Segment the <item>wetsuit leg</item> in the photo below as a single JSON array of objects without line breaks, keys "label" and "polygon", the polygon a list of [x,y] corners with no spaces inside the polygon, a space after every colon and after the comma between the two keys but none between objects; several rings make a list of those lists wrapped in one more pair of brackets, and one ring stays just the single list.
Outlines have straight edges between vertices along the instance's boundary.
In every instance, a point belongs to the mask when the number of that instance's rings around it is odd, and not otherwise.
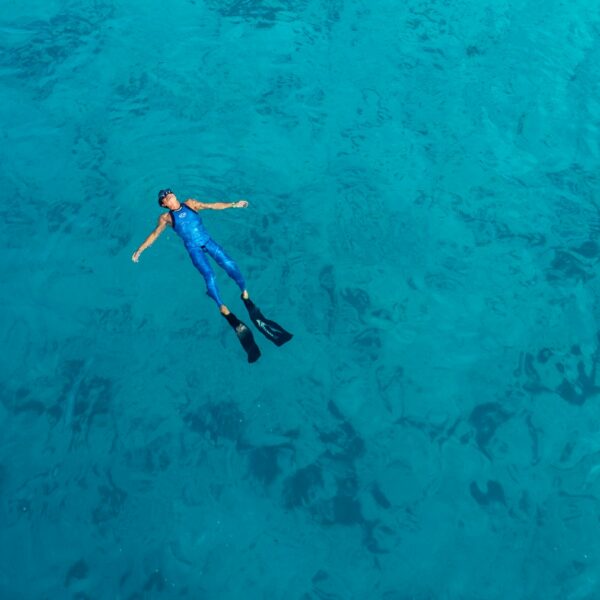
[{"label": "wetsuit leg", "polygon": [[243,292],[245,289],[245,280],[238,266],[225,252],[222,247],[211,239],[205,245],[206,251],[227,273],[237,284]]},{"label": "wetsuit leg", "polygon": [[206,290],[207,295],[213,299],[219,307],[223,304],[216,282],[216,276],[205,254],[201,248],[193,248],[188,251],[194,265],[202,275],[206,283],[207,291]]}]

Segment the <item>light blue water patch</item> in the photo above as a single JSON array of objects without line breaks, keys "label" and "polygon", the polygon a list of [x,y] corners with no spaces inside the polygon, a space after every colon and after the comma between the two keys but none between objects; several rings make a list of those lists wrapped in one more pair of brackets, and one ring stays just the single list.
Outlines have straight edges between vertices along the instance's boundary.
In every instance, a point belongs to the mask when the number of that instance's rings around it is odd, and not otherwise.
[{"label": "light blue water patch", "polygon": [[[519,0],[378,2],[193,0],[173,3],[50,2],[6,3],[0,7],[0,175],[3,185],[1,259],[2,353],[0,475],[0,596],[13,599],[46,598],[484,599],[599,598],[598,499],[600,493],[599,324],[600,10],[597,3]],[[168,229],[135,265],[129,258],[158,222],[156,193],[168,185],[182,198],[213,202],[248,199],[248,209],[203,212],[204,225],[242,268],[251,294],[264,313],[295,333],[292,342],[279,349],[255,332],[263,357],[249,366],[232,330],[217,312],[177,235]],[[250,325],[235,284],[217,269],[218,284],[227,306]]]}]

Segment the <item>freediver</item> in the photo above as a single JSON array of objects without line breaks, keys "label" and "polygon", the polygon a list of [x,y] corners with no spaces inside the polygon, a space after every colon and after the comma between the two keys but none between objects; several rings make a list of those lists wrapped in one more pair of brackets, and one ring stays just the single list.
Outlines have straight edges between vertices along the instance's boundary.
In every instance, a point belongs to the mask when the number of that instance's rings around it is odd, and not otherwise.
[{"label": "freediver", "polygon": [[158,202],[161,207],[169,210],[160,215],[157,226],[133,254],[132,261],[137,263],[143,251],[153,244],[167,226],[171,226],[182,239],[194,265],[202,275],[206,283],[207,295],[214,300],[223,316],[234,330],[242,346],[247,354],[248,362],[255,362],[261,354],[250,329],[232,313],[222,300],[217,286],[215,273],[208,259],[209,255],[235,281],[241,291],[241,297],[248,311],[251,320],[262,334],[279,347],[294,337],[274,321],[265,318],[250,298],[243,276],[238,266],[226,253],[222,247],[213,240],[205,228],[198,213],[202,210],[221,210],[233,208],[248,208],[248,202],[244,200],[228,203],[221,202],[205,203],[190,198],[181,203],[170,188],[158,191]]}]

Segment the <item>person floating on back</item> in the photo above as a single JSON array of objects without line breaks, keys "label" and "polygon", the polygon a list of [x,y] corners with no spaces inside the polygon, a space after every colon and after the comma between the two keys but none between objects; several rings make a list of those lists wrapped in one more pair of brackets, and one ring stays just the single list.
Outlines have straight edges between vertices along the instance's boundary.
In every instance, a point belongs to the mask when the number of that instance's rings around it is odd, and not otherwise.
[{"label": "person floating on back", "polygon": [[137,263],[142,252],[154,243],[167,226],[172,226],[176,233],[181,237],[194,265],[202,275],[206,283],[207,295],[214,300],[222,314],[234,330],[247,354],[248,362],[255,362],[261,354],[250,329],[232,313],[222,300],[216,282],[216,277],[207,255],[213,258],[237,284],[242,292],[241,297],[248,311],[251,320],[262,334],[278,346],[283,345],[294,336],[272,320],[266,319],[249,297],[244,278],[238,266],[210,236],[204,227],[198,212],[206,209],[221,210],[231,208],[246,208],[249,204],[245,200],[229,203],[205,203],[190,199],[181,203],[170,189],[159,190],[158,199],[159,206],[170,210],[161,214],[157,226],[147,238],[132,255],[132,261]]}]

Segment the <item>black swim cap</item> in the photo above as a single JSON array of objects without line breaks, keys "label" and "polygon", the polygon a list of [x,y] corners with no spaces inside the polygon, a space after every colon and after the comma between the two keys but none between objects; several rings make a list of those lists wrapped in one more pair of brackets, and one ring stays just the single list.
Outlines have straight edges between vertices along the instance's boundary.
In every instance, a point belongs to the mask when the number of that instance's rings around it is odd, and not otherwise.
[{"label": "black swim cap", "polygon": [[173,193],[171,189],[170,188],[166,188],[159,191],[158,196],[158,200],[159,206],[162,206],[162,202],[166,196]]}]

